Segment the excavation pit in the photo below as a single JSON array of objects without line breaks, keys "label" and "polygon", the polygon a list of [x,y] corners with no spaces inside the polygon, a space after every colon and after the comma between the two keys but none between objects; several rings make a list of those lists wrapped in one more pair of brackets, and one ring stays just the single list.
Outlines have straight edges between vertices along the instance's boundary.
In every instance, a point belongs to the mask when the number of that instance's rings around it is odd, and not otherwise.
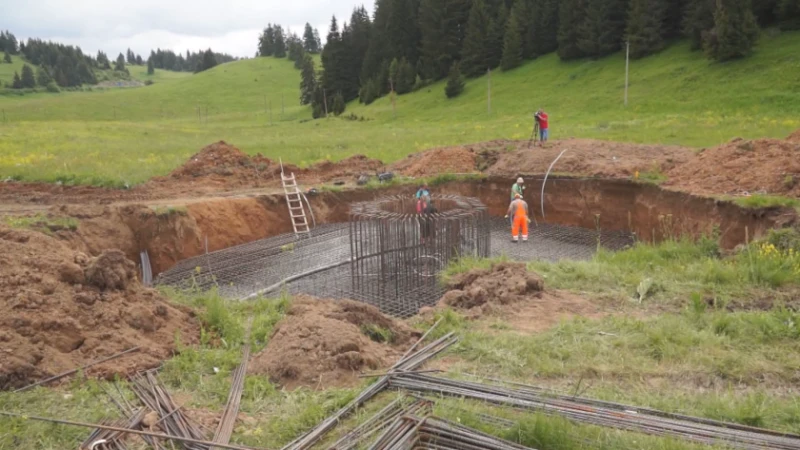
[{"label": "excavation pit", "polygon": [[531,224],[529,242],[513,244],[510,239],[510,229],[507,219],[489,216],[486,208],[478,199],[449,195],[433,196],[433,202],[441,211],[430,216],[413,214],[413,201],[401,196],[391,196],[372,201],[352,204],[350,222],[323,225],[313,230],[308,237],[297,238],[291,233],[264,239],[185,260],[159,276],[157,283],[185,289],[217,289],[224,298],[244,299],[263,294],[276,294],[284,290],[291,294],[304,294],[328,298],[351,299],[371,304],[396,317],[406,317],[416,314],[422,307],[435,305],[445,292],[436,275],[452,260],[462,257],[482,257],[503,256],[520,261],[541,260],[590,259],[600,247],[616,251],[634,243],[634,235],[624,231],[595,230],[552,224]]},{"label": "excavation pit", "polygon": [[[390,276],[369,278],[366,270],[361,279],[368,281],[366,289],[354,285],[351,239],[354,224],[350,215],[365,212],[395,217],[406,217],[417,224],[408,229],[407,242],[412,242],[419,228],[412,187],[401,185],[377,190],[357,190],[341,192],[322,192],[310,200],[319,224],[309,235],[299,239],[292,234],[285,203],[278,196],[230,201],[236,208],[227,208],[228,203],[190,207],[182,231],[195,230],[197,237],[181,254],[169,257],[181,261],[174,265],[161,255],[159,268],[172,267],[161,273],[156,283],[184,288],[216,289],[226,298],[243,299],[261,294],[276,295],[283,289],[292,294],[306,294],[326,298],[348,298],[370,303],[395,316],[408,316],[435,299],[436,290],[423,295],[412,289],[436,278],[430,276],[421,282],[409,282],[404,286]],[[456,214],[460,209],[446,198],[455,197],[478,199],[487,212],[481,233],[488,234],[487,249],[475,253],[476,245],[461,247],[456,255],[503,256],[518,261],[544,260],[549,261],[590,259],[600,247],[615,252],[638,241],[655,242],[668,239],[716,234],[722,248],[728,249],[764,235],[771,229],[794,224],[797,217],[793,210],[777,208],[749,209],[727,201],[662,189],[658,186],[628,181],[551,177],[543,190],[544,179],[527,176],[525,197],[533,219],[527,243],[512,244],[509,222],[502,218],[508,206],[510,181],[504,178],[449,182],[435,186],[440,214]],[[264,238],[250,234],[241,238],[249,243],[240,245],[231,239],[219,240],[218,235],[232,236],[241,223],[261,232]],[[430,258],[435,272],[451,258]],[[155,242],[147,248],[152,256],[164,251]],[[204,252],[203,237],[216,244]],[[205,212],[212,209],[226,212],[211,216]],[[196,215],[198,226],[190,224]],[[387,264],[389,275],[395,270]],[[387,299],[406,299],[401,302]]]}]

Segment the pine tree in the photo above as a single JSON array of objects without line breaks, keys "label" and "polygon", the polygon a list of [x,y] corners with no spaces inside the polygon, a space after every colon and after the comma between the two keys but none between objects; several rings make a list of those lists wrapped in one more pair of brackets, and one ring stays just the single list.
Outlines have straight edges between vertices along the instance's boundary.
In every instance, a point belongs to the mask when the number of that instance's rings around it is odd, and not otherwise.
[{"label": "pine tree", "polygon": [[624,1],[618,0],[586,0],[586,5],[584,19],[577,31],[577,45],[583,55],[594,57],[602,57],[620,49],[625,31],[625,19],[626,13]]},{"label": "pine tree", "polygon": [[137,55],[136,58],[136,64],[139,65],[143,65],[144,62],[142,57],[140,56],[142,55]]},{"label": "pine tree", "polygon": [[463,78],[462,78],[458,63],[454,63],[451,68],[449,72],[448,79],[447,83],[445,87],[445,93],[447,98],[452,98],[456,97],[462,93],[464,89],[465,85]]},{"label": "pine tree", "polygon": [[504,1],[501,1],[499,8],[495,8],[497,12],[495,16],[491,19],[487,28],[487,41],[485,49],[485,59],[487,68],[494,69],[500,65],[503,53],[505,32],[508,14]]},{"label": "pine tree", "polygon": [[21,73],[21,86],[24,88],[35,88],[36,84],[35,76],[33,71],[29,65],[25,64],[22,68]]},{"label": "pine tree", "polygon": [[[268,24],[259,37],[259,56],[265,57],[274,55],[275,51],[274,38],[274,30],[272,24]],[[187,61],[189,58],[188,53],[187,55]]]},{"label": "pine tree", "polygon": [[125,58],[122,53],[120,53],[117,58],[115,63],[114,70],[117,71],[122,71],[122,72],[126,71],[125,64]]},{"label": "pine tree", "polygon": [[345,111],[346,105],[343,97],[341,93],[337,93],[333,98],[332,107],[332,111],[335,116],[339,116]]},{"label": "pine tree", "polygon": [[303,37],[303,47],[306,53],[319,53],[320,50],[317,44],[317,40],[315,36],[314,31],[309,23],[306,22]]},{"label": "pine tree", "polygon": [[155,69],[153,59],[152,57],[148,59],[147,66],[147,74],[149,75],[153,75]]},{"label": "pine tree", "polygon": [[369,47],[372,30],[372,23],[370,19],[369,14],[363,6],[354,9],[351,15],[350,22],[347,33],[342,33],[343,56],[347,60],[343,64],[343,71],[347,81],[344,87],[341,91],[346,102],[353,100],[359,96],[361,81],[360,76]]},{"label": "pine tree", "polygon": [[800,0],[779,0],[776,10],[776,15],[780,25],[780,28],[784,30],[800,30]]},{"label": "pine tree", "polygon": [[279,25],[275,25],[273,30],[274,48],[274,52],[273,56],[277,58],[285,58],[287,55],[287,50],[286,41],[282,27]]},{"label": "pine tree", "polygon": [[501,69],[505,71],[518,67],[522,62],[522,49],[519,20],[519,9],[522,2],[518,0],[512,8],[510,16],[507,23],[504,43],[503,54],[501,64]]},{"label": "pine tree", "polygon": [[389,47],[393,57],[404,58],[415,63],[419,59],[420,35],[420,31],[418,26],[417,15],[419,8],[419,0],[391,0],[388,2],[389,8],[389,19],[386,31],[390,43]]},{"label": "pine tree", "polygon": [[714,12],[716,0],[694,0],[687,3],[683,24],[683,33],[689,38],[692,50],[699,50],[703,48],[703,41],[704,35],[714,27]]},{"label": "pine tree", "polygon": [[634,59],[638,59],[660,51],[664,48],[664,44],[662,27],[664,11],[659,0],[631,0],[628,23],[626,31],[628,40],[630,44],[630,57]]},{"label": "pine tree", "polygon": [[558,44],[558,51],[559,57],[563,60],[567,60],[576,59],[585,56],[578,44],[579,36],[579,31],[585,20],[585,5],[584,0],[563,0],[560,2],[559,13]]},{"label": "pine tree", "polygon": [[371,29],[369,44],[361,70],[361,79],[375,79],[380,89],[381,93],[388,92],[388,73],[381,74],[385,65],[388,71],[388,63],[393,58],[389,43],[389,31],[388,31],[390,11],[390,4],[391,0],[376,0],[374,18]]},{"label": "pine tree", "polygon": [[38,84],[43,87],[46,87],[53,81],[47,69],[43,66],[39,66],[37,69],[36,79]]},{"label": "pine tree", "polygon": [[714,29],[705,36],[704,45],[707,55],[711,58],[721,62],[743,57],[749,54],[759,35],[759,29],[754,15],[751,9],[749,0],[717,0],[717,6],[714,16]]},{"label": "pine tree", "polygon": [[688,4],[696,2],[701,0],[658,0],[659,6],[663,16],[661,26],[662,36],[665,40],[680,38],[682,35],[682,25],[686,8]]},{"label": "pine tree", "polygon": [[419,25],[421,37],[420,67],[417,72],[425,79],[437,80],[445,78],[453,63],[459,59],[472,0],[421,0],[419,15]]},{"label": "pine tree", "polygon": [[361,88],[359,94],[359,101],[366,105],[373,103],[375,99],[379,98],[380,92],[374,79],[369,79]]},{"label": "pine tree", "polygon": [[318,52],[321,52],[322,48],[322,46],[320,36],[318,31],[315,27],[314,31],[314,35],[316,43],[316,47]]},{"label": "pine tree", "polygon": [[413,90],[416,79],[416,72],[414,67],[404,58],[400,62],[397,70],[396,79],[396,85],[395,89],[397,93],[401,95],[404,94],[409,93]]},{"label": "pine tree", "polygon": [[753,12],[755,15],[760,26],[769,26],[778,22],[777,18],[780,13],[780,0],[758,0],[753,3]]},{"label": "pine tree", "polygon": [[11,85],[13,89],[22,89],[23,87],[22,82],[18,73],[15,70],[13,80]]},{"label": "pine tree", "polygon": [[483,0],[473,0],[467,25],[467,29],[462,50],[462,57],[459,69],[468,77],[474,77],[482,75],[487,69],[487,63],[486,59],[488,34],[489,16],[487,12],[486,6]]},{"label": "pine tree", "polygon": [[534,18],[533,23],[534,33],[533,31],[534,46],[537,56],[554,52],[558,49],[558,36],[560,24],[560,15],[559,0],[537,0],[532,9],[532,13]]},{"label": "pine tree", "polygon": [[300,101],[301,105],[312,104],[314,97],[314,93],[317,87],[317,82],[313,59],[310,55],[306,54],[303,58],[303,64],[301,72],[300,94]]},{"label": "pine tree", "polygon": [[12,63],[12,59],[10,53],[7,51],[4,52],[3,62],[6,63],[10,64]]},{"label": "pine tree", "polygon": [[202,55],[202,58],[197,67],[196,72],[201,72],[212,68],[216,66],[217,62],[214,54],[211,49],[207,49]]},{"label": "pine tree", "polygon": [[128,48],[126,54],[126,59],[128,64],[132,65],[136,63],[135,54],[130,50],[132,49]]}]

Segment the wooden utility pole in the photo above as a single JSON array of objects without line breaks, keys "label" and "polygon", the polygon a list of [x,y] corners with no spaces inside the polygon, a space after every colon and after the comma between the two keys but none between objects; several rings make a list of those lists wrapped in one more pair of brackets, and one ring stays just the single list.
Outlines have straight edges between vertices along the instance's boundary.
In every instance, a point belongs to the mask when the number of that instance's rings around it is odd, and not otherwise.
[{"label": "wooden utility pole", "polygon": [[624,100],[624,106],[627,107],[628,103],[628,95],[629,73],[629,52],[630,46],[629,41],[626,41],[626,60],[625,77]]},{"label": "wooden utility pole", "polygon": [[325,116],[327,119],[328,115],[328,111],[327,102],[326,91],[327,90],[323,89],[323,95],[325,110]]},{"label": "wooden utility pole", "polygon": [[487,67],[487,106],[488,114],[491,114],[491,69]]},{"label": "wooden utility pole", "polygon": [[283,118],[285,110],[284,95],[282,92],[281,99],[281,118]]},{"label": "wooden utility pole", "polygon": [[272,111],[271,104],[271,100],[269,103],[269,109],[270,125],[272,125],[273,121]]}]

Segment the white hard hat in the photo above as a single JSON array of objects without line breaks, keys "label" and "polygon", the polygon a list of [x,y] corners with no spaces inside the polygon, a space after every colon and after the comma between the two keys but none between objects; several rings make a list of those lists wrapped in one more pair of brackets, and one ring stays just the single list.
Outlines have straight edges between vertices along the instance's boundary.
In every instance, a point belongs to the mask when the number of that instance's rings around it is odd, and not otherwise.
[{"label": "white hard hat", "polygon": [[517,183],[524,183],[523,178],[519,177],[517,180]]}]

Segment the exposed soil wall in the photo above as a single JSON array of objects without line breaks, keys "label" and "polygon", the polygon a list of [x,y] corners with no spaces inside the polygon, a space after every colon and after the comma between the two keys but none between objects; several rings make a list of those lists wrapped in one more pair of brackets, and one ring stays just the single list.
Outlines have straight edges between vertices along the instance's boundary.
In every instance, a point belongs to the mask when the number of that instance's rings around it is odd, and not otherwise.
[{"label": "exposed soil wall", "polygon": [[[622,180],[581,179],[554,177],[549,179],[545,191],[545,218],[541,214],[540,194],[542,182],[541,178],[527,178],[525,198],[538,221],[593,229],[633,231],[641,240],[650,241],[685,234],[696,236],[718,230],[723,248],[732,248],[744,242],[748,233],[751,240],[771,229],[796,222],[796,214],[791,208],[747,209],[730,202],[662,189],[658,186]],[[82,219],[76,232],[60,232],[60,236],[71,243],[71,247],[90,255],[99,255],[104,249],[119,248],[133,261],[139,263],[139,252],[146,249],[150,257],[154,275],[168,269],[180,260],[221,249],[292,231],[285,200],[282,195],[264,195],[250,198],[221,199],[192,203],[180,209],[137,206],[110,207],[60,207],[56,213]],[[348,221],[350,203],[373,199],[384,195],[406,193],[413,195],[416,186],[407,185],[378,189],[367,189],[320,193],[310,198],[317,224]],[[511,179],[491,178],[478,181],[456,181],[433,187],[433,192],[479,197],[494,216],[504,216],[510,197]]]},{"label": "exposed soil wall", "polygon": [[[527,179],[525,197],[532,212],[538,221],[594,229],[599,226],[601,230],[622,230],[635,232],[640,239],[649,242],[671,236],[688,235],[696,237],[718,229],[723,248],[732,248],[744,242],[748,233],[751,239],[762,235],[771,228],[784,226],[797,222],[797,217],[794,209],[778,208],[750,209],[741,207],[731,202],[662,189],[656,185],[619,180],[580,179],[552,177],[547,180],[544,198],[544,220],[541,211],[541,200],[542,178]],[[513,180],[492,178],[481,182],[442,187],[442,191],[446,192],[455,187],[463,195],[478,197],[488,206],[492,215],[504,215],[510,198],[510,188]]]}]

